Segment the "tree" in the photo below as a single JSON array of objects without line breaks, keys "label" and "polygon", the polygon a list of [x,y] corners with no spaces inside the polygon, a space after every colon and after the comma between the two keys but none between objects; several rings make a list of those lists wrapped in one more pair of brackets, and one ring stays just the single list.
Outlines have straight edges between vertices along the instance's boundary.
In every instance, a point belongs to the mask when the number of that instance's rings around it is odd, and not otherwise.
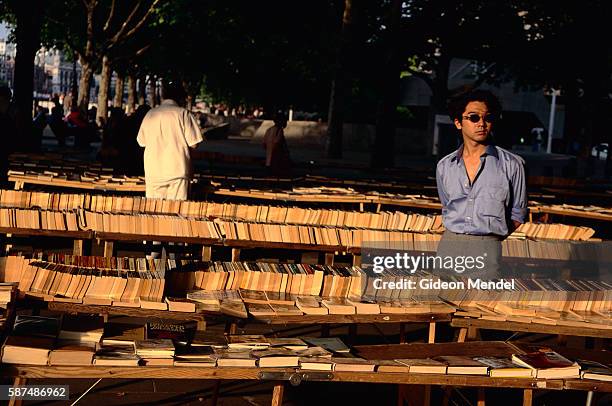
[{"label": "tree", "polygon": [[114,51],[137,34],[153,15],[160,0],[138,0],[130,2],[123,2],[115,0],[63,0],[61,7],[56,7],[55,12],[49,19],[50,29],[55,31],[54,38],[58,38],[58,42],[66,44],[77,53],[81,66],[81,76],[79,86],[78,104],[81,110],[87,110],[89,102],[91,82],[93,73],[100,67],[102,68],[101,87],[102,99],[99,103],[99,117],[106,109],[106,100],[111,64]]},{"label": "tree", "polygon": [[378,103],[376,123],[376,135],[374,148],[371,159],[372,166],[377,168],[390,167],[394,166],[394,144],[396,125],[395,113],[399,98],[399,82],[401,70],[400,55],[400,23],[402,7],[402,0],[393,0],[390,7],[385,42],[386,51],[382,65],[382,73],[380,77],[380,83],[381,95]]},{"label": "tree", "polygon": [[328,158],[342,158],[343,125],[344,123],[343,114],[347,80],[346,75],[349,56],[348,54],[351,45],[353,26],[354,0],[345,0],[342,21],[342,26],[339,43],[336,52],[336,60],[333,69],[333,75],[329,100],[328,124],[326,154]]},{"label": "tree", "polygon": [[476,77],[470,87],[474,88],[486,81],[492,80],[504,64],[511,62],[526,43],[527,39],[519,13],[520,8],[517,1],[501,2],[493,2],[481,0],[466,0],[458,1],[444,0],[433,2],[422,0],[412,0],[407,2],[402,19],[404,37],[408,39],[403,50],[406,72],[422,79],[430,88],[432,93],[428,123],[427,139],[423,141],[429,154],[432,148],[435,114],[446,114],[446,106],[449,95],[448,82],[450,63],[453,58],[465,58],[486,62],[485,67]]},{"label": "tree", "polygon": [[[9,0],[0,5],[0,15],[13,22],[15,27],[14,32],[17,49],[15,61],[14,88],[14,100],[16,107],[16,120],[18,135],[14,138],[20,142],[19,148],[32,148],[37,140],[32,140],[33,83],[35,55],[40,46],[44,4],[43,0],[35,0],[31,2],[27,2],[16,0]],[[32,13],[33,9],[41,11]]]}]

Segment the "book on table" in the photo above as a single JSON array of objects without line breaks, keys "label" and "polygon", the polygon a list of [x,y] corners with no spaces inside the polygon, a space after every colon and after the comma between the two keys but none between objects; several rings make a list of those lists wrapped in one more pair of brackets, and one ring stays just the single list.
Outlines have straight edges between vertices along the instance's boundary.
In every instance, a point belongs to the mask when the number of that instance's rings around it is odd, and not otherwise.
[{"label": "book on table", "polygon": [[262,350],[267,349],[270,345],[269,341],[262,335],[245,335],[231,335],[227,336],[228,348],[232,350]]},{"label": "book on table", "polygon": [[136,354],[142,358],[172,358],[175,352],[175,348],[172,340],[168,339],[146,339],[142,340],[135,340],[135,348]]},{"label": "book on table", "polygon": [[377,360],[373,361],[376,365],[376,372],[387,373],[408,373],[410,368],[409,366],[400,363],[394,360]]},{"label": "book on table", "polygon": [[432,374],[446,374],[447,366],[446,364],[436,360],[429,358],[424,358],[422,359],[398,359],[394,360],[401,364],[405,365],[409,367],[409,373]]},{"label": "book on table", "polygon": [[489,367],[489,374],[491,377],[508,378],[532,378],[534,375],[534,370],[516,365],[508,358],[483,356],[479,357],[474,357],[473,359]]},{"label": "book on table", "polygon": [[11,335],[18,336],[27,336],[42,337],[55,338],[58,336],[60,329],[60,319],[55,317],[32,316],[24,315],[17,315],[16,317]]},{"label": "book on table", "polygon": [[269,338],[267,339],[269,343],[272,348],[278,347],[282,347],[290,350],[297,351],[308,349],[308,345],[304,341],[299,338],[295,337],[284,337],[282,338]]},{"label": "book on table", "polygon": [[332,371],[334,365],[330,357],[323,357],[308,356],[304,357],[300,357],[299,362],[300,368],[305,370],[328,371]]},{"label": "book on table", "polygon": [[250,350],[241,350],[241,351],[226,349],[216,349],[215,347],[214,352],[215,352],[214,357],[216,360],[218,367],[256,367],[256,363],[257,359],[252,355]]},{"label": "book on table", "polygon": [[316,346],[312,346],[302,350],[295,350],[296,353],[301,357],[311,357],[326,358],[330,358],[332,357],[332,353],[321,347]]},{"label": "book on table", "polygon": [[272,348],[265,350],[260,350],[252,351],[252,355],[258,359],[257,364],[260,367],[299,367],[299,356],[296,352],[283,348]]},{"label": "book on table", "polygon": [[374,372],[376,365],[374,361],[366,360],[362,358],[351,356],[332,356],[331,361],[333,364],[333,370],[339,372]]},{"label": "book on table", "polygon": [[59,334],[59,339],[78,341],[82,341],[99,342],[103,335],[104,331],[104,318],[100,316],[72,315],[65,314],[62,319],[61,328]]},{"label": "book on table", "polygon": [[579,378],[580,372],[580,367],[578,363],[571,361],[554,351],[541,350],[524,354],[512,354],[512,362],[523,367],[529,368],[535,371],[535,377],[540,378],[554,379],[569,378]]},{"label": "book on table", "polygon": [[472,375],[488,375],[488,366],[465,356],[449,355],[445,355],[432,358],[435,360],[443,363],[447,365],[447,374]]},{"label": "book on table", "polygon": [[8,336],[5,341],[2,348],[2,363],[11,364],[43,365],[47,365],[50,353],[54,346],[55,342],[55,338],[28,336]]},{"label": "book on table", "polygon": [[105,366],[138,366],[140,359],[135,352],[134,345],[130,344],[125,344],[121,345],[117,344],[118,345],[102,345],[96,352],[94,356],[94,365]]},{"label": "book on table", "polygon": [[577,360],[581,368],[581,378],[584,379],[604,381],[608,382],[612,382],[612,369],[611,367],[595,361],[583,360]]},{"label": "book on table", "polygon": [[333,353],[349,353],[350,349],[340,338],[334,337],[302,337],[303,341],[313,346],[317,346],[322,348]]},{"label": "book on table", "polygon": [[104,328],[104,333],[101,341],[102,345],[127,344],[134,346],[136,340],[145,340],[146,325],[115,322],[106,322]]},{"label": "book on table", "polygon": [[80,365],[90,365],[93,363],[93,359],[96,349],[96,343],[92,342],[76,341],[59,341],[54,347],[50,353],[49,358],[49,365],[63,366]]},{"label": "book on table", "polygon": [[196,310],[196,302],[190,300],[186,298],[166,297],[165,300],[167,307],[169,311],[183,312],[194,313]]}]

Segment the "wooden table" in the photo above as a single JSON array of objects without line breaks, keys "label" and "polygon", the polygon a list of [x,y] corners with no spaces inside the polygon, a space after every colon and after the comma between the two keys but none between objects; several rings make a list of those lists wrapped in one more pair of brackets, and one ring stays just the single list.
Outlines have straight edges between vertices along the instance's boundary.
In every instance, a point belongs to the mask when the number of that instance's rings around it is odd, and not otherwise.
[{"label": "wooden table", "polygon": [[606,221],[612,221],[612,215],[610,214],[600,213],[592,211],[586,211],[571,209],[561,209],[544,206],[536,206],[534,207],[530,207],[530,213],[541,213],[583,218],[595,220]]},{"label": "wooden table", "polygon": [[590,328],[583,327],[565,326],[531,323],[526,323],[507,321],[484,320],[480,319],[463,317],[452,317],[451,326],[460,328],[459,340],[464,342],[469,329],[485,329],[515,332],[521,332],[547,334],[566,336],[579,336],[601,338],[612,338],[612,329]]},{"label": "wooden table", "polygon": [[36,177],[24,175],[10,175],[7,180],[15,183],[14,190],[22,190],[25,184],[32,184],[56,187],[63,187],[75,189],[97,190],[104,191],[129,192],[145,192],[145,183],[120,183],[116,182],[100,183],[61,179],[39,179]]},{"label": "wooden table", "polygon": [[[342,372],[326,372],[304,371],[292,368],[281,369],[275,368],[212,368],[166,367],[109,367],[87,366],[71,367],[8,365],[1,365],[0,376],[15,378],[15,385],[25,385],[28,379],[104,378],[109,379],[192,379],[231,380],[258,380],[275,382],[271,405],[276,406],[282,405],[283,392],[287,380],[297,385],[302,381],[350,382],[409,385],[432,385],[489,388],[509,388],[522,389],[531,396],[532,390],[561,390],[565,388],[564,380],[492,378],[485,376],[426,374],[372,373]],[[612,391],[612,385],[607,384],[598,386],[599,391]],[[583,390],[579,381],[571,384],[571,389]],[[591,387],[589,382],[586,387]]]}]

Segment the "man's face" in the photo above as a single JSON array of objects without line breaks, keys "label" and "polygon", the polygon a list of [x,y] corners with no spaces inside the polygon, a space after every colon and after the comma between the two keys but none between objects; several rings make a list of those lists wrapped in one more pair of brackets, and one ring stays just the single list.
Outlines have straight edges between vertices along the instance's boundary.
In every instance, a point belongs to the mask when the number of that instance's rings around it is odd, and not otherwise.
[{"label": "man's face", "polygon": [[461,120],[455,119],[454,122],[457,129],[461,130],[462,134],[464,140],[471,140],[478,143],[485,143],[493,127],[493,117],[489,112],[486,104],[479,101],[472,101],[467,104],[465,110],[462,115]]}]

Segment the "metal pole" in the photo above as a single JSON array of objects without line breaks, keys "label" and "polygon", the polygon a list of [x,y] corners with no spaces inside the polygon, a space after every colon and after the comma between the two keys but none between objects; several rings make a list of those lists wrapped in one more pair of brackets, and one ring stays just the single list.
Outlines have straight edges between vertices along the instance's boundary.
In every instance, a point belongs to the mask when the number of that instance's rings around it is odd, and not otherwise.
[{"label": "metal pole", "polygon": [[552,95],[551,108],[549,118],[548,134],[547,149],[546,151],[549,155],[551,152],[552,140],[554,127],[554,123],[556,107],[556,98],[559,93],[556,89],[552,88]]}]

